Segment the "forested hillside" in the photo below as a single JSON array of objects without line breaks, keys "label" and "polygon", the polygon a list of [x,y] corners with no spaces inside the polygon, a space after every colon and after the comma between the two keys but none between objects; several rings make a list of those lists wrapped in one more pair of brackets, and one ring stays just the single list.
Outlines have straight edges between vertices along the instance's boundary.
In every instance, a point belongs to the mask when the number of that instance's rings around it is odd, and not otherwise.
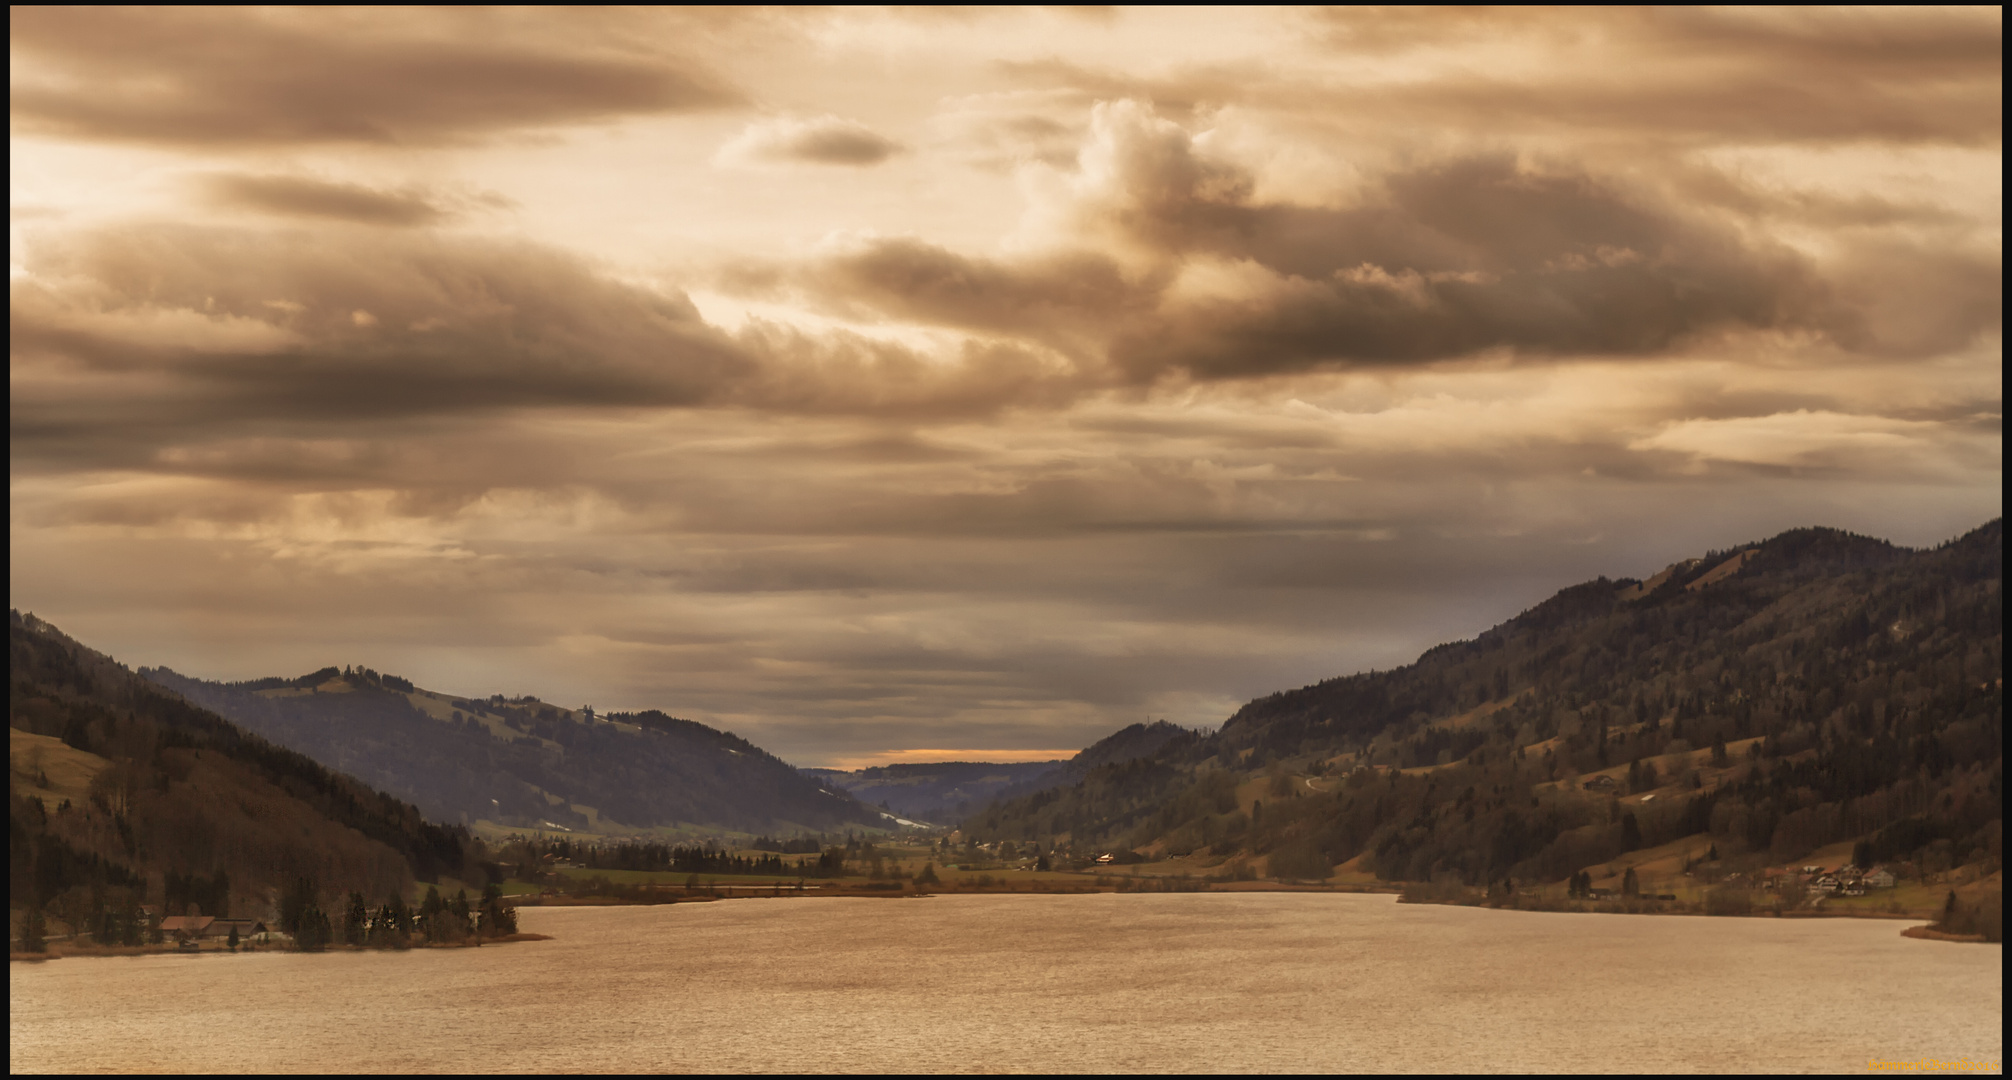
[{"label": "forested hillside", "polygon": [[413,881],[480,872],[464,865],[477,858],[466,831],[429,824],[416,808],[251,733],[147,681],[30,615],[10,612],[10,909],[56,912],[71,927],[96,927],[99,941],[116,942],[139,933],[139,904],[165,905],[179,914],[191,902],[208,914],[264,916],[280,893],[312,882],[305,896],[335,897],[351,890],[375,898],[405,892]]},{"label": "forested hillside", "polygon": [[1806,529],[1677,564],[1643,582],[1598,580],[1570,588],[1475,639],[1436,647],[1402,669],[1338,678],[1248,703],[1213,736],[1176,740],[1147,757],[1095,769],[1078,784],[992,805],[965,823],[973,837],[1071,846],[1132,848],[1265,867],[1276,876],[1325,877],[1346,862],[1384,879],[1555,882],[1622,854],[1695,837],[1701,873],[1728,873],[1798,859],[1825,845],[1857,840],[1857,859],[1938,868],[1972,864],[1995,873],[2002,851],[2002,520],[1932,550],[1915,551],[1830,529]]},{"label": "forested hillside", "polygon": [[656,828],[786,834],[883,823],[880,813],[813,779],[736,735],[656,712],[600,714],[558,707],[530,697],[467,699],[420,689],[404,679],[366,669],[326,668],[306,676],[224,684],[192,679],[162,667],[140,673],[250,730],[414,802],[435,820],[623,836]]}]

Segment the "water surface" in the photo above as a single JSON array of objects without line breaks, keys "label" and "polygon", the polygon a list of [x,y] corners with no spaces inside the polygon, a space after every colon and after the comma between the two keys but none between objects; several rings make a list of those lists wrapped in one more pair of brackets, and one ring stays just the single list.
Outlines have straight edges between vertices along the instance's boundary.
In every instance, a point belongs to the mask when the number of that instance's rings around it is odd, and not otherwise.
[{"label": "water surface", "polygon": [[1491,1071],[1863,1071],[1867,1059],[2001,1059],[2002,948],[1902,940],[1896,922],[1537,914],[1395,904],[1390,897],[1276,893],[746,900],[643,908],[524,908],[521,926],[556,940],[477,949],[371,953],[156,956],[10,964],[10,1068],[15,1071]]}]

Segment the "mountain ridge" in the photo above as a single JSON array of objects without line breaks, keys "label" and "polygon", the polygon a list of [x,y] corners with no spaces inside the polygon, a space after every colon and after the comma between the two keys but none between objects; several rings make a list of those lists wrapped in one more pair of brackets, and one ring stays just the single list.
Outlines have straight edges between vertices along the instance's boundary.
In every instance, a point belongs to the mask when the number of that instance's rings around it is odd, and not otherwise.
[{"label": "mountain ridge", "polygon": [[165,668],[142,668],[139,674],[272,739],[408,798],[434,816],[473,827],[613,835],[819,832],[885,824],[880,813],[798,771],[744,738],[655,710],[599,714],[556,706],[531,696],[472,698],[436,692],[366,668],[325,668],[295,679],[274,677],[227,684],[191,678]]},{"label": "mountain ridge", "polygon": [[100,942],[137,943],[140,904],[156,898],[178,913],[184,903],[200,901],[206,914],[269,911],[278,893],[307,880],[331,897],[352,890],[376,899],[407,892],[414,880],[443,880],[448,875],[480,884],[479,846],[465,830],[428,822],[417,808],[244,729],[141,677],[112,658],[89,648],[34,615],[10,610],[10,907],[25,910],[55,909],[72,929],[95,927]]},{"label": "mountain ridge", "polygon": [[1714,860],[1699,873],[1743,874],[1831,843],[1858,840],[1866,857],[1932,865],[1983,862],[1993,874],[2002,851],[2002,517],[1931,549],[1908,549],[1836,529],[1804,528],[1681,562],[1646,580],[1598,578],[1569,587],[1469,639],[1435,646],[1401,668],[1337,677],[1248,701],[1215,732],[1091,774],[1072,785],[992,804],[965,822],[973,837],[1073,848],[1125,847],[1322,879],[1344,864],[1387,881],[1557,881],[1687,837]]}]

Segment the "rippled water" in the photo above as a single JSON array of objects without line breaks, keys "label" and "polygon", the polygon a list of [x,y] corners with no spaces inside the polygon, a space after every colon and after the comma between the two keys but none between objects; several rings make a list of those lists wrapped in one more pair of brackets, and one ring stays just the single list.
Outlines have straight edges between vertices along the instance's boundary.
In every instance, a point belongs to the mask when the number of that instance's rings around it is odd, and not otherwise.
[{"label": "rippled water", "polygon": [[1592,1070],[1863,1071],[1867,1059],[2001,1059],[2002,949],[1900,939],[1896,922],[1553,915],[1394,904],[1389,897],[1274,893],[745,900],[648,908],[525,908],[522,927],[557,939],[476,950],[88,959],[10,965],[11,1070],[344,1071],[1283,1071]]}]

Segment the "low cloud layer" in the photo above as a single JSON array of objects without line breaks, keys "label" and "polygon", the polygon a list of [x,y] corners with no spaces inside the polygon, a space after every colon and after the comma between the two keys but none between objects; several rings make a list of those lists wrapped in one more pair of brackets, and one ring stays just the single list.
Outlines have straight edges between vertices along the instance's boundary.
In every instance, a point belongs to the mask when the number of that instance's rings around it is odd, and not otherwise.
[{"label": "low cloud layer", "polygon": [[11,600],[129,660],[231,679],[360,662],[456,693],[520,692],[599,708],[656,707],[734,729],[806,765],[956,746],[1045,753],[1149,716],[1211,725],[1253,695],[1415,656],[1590,576],[1649,574],[1673,559],[1812,523],[1931,544],[2002,512],[2002,416],[1998,17],[1956,12],[1172,12],[1074,20],[1035,11],[918,19],[897,12],[357,14],[15,11],[15,193],[10,290]]},{"label": "low cloud layer", "polygon": [[878,164],[903,151],[903,145],[858,122],[832,116],[808,118],[783,117],[751,124],[719,151],[718,159],[726,164],[799,163],[858,167]]},{"label": "low cloud layer", "polygon": [[242,208],[278,216],[333,220],[392,227],[411,227],[438,224],[450,215],[440,202],[423,191],[378,189],[370,187],[296,176],[222,173],[202,178],[202,186],[215,203],[228,208]]},{"label": "low cloud layer", "polygon": [[210,146],[304,143],[420,144],[468,139],[508,130],[607,119],[627,115],[716,108],[737,102],[740,95],[694,64],[630,48],[599,47],[576,20],[532,13],[308,10],[254,12],[183,9],[18,8],[10,10],[11,114],[17,126],[78,138]]}]

